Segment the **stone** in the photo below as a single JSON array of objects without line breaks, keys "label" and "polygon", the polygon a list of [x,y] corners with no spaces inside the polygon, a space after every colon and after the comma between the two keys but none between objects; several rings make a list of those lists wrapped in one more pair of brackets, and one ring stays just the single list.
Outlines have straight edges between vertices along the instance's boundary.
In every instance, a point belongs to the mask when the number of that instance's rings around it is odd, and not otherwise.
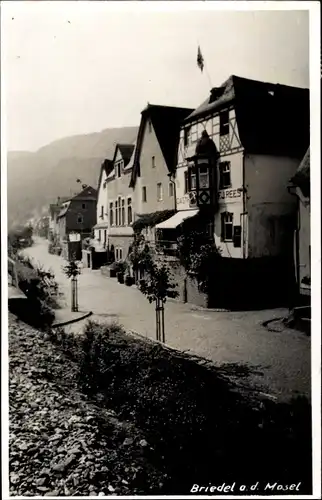
[{"label": "stone", "polygon": [[124,442],[123,443],[124,446],[128,446],[133,444],[134,440],[131,438],[125,438]]},{"label": "stone", "polygon": [[72,448],[71,450],[68,450],[68,454],[71,455],[78,455],[82,453],[80,449],[78,447],[74,447],[76,448]]},{"label": "stone", "polygon": [[42,477],[36,480],[36,485],[39,486],[43,486],[46,482],[48,480],[48,476],[44,477]]}]

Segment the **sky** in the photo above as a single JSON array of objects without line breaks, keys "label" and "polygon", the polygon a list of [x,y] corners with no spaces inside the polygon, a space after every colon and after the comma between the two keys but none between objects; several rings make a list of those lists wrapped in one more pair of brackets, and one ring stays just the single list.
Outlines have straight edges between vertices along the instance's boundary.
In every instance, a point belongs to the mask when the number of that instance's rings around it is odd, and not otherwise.
[{"label": "sky", "polygon": [[[210,88],[221,84],[232,74],[264,81],[302,87],[309,87],[309,12],[304,10],[272,11],[254,11],[212,10],[203,3],[194,7],[195,2],[178,2],[165,12],[163,2],[33,2],[7,1],[2,4],[2,61],[5,80],[7,150],[35,150],[52,141],[66,136],[95,132],[111,127],[138,126],[142,109],[149,103],[195,108],[208,97]],[[206,67],[202,74],[197,65],[197,51],[199,43]]]}]

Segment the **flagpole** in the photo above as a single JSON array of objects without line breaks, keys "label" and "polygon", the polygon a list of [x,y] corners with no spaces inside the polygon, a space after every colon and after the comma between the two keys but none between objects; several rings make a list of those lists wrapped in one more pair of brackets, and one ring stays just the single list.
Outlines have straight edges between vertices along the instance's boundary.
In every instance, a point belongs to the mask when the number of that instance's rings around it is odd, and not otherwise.
[{"label": "flagpole", "polygon": [[210,86],[211,90],[212,88],[212,84],[210,76],[208,72],[208,70],[206,65],[204,62],[205,73],[206,71],[207,76]]},{"label": "flagpole", "polygon": [[[202,73],[204,68],[205,70],[206,76],[207,76],[210,87],[211,88],[212,88],[212,84],[211,80],[204,57],[201,54],[202,59],[202,63],[203,67],[201,68],[200,68]],[[197,40],[198,50],[198,55],[200,50],[200,55],[201,53],[201,52],[199,40]]]}]

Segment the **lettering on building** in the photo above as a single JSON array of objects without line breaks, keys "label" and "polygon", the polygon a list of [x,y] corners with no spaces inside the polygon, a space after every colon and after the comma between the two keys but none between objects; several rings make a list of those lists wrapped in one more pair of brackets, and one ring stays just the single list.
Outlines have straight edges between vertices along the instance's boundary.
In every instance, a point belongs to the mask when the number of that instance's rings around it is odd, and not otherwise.
[{"label": "lettering on building", "polygon": [[242,195],[242,189],[241,188],[237,189],[220,190],[217,197],[220,199],[225,199],[240,198]]}]

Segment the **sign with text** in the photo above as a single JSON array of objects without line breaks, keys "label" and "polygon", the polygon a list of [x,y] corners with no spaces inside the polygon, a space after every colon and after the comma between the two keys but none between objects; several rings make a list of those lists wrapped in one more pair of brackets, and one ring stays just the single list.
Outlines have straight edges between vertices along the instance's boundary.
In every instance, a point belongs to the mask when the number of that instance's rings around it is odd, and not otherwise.
[{"label": "sign with text", "polygon": [[240,198],[242,195],[242,188],[238,188],[240,189],[232,189],[224,190],[220,190],[218,196],[219,200],[222,199],[227,199]]}]

